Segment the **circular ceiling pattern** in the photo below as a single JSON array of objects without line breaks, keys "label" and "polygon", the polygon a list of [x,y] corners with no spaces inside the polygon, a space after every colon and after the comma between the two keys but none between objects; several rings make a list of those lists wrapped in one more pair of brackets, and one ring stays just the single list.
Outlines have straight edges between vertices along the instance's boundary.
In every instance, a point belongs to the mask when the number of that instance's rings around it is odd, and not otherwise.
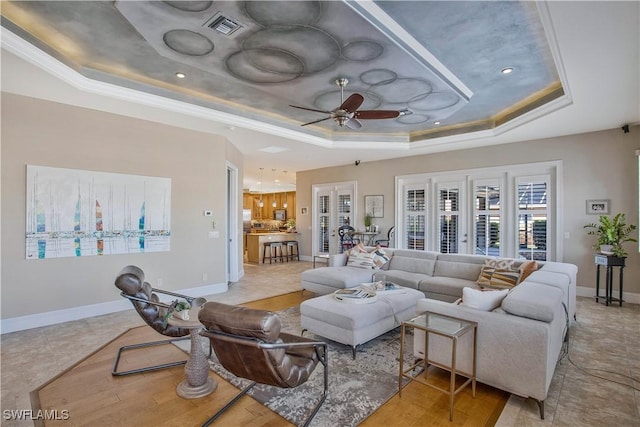
[{"label": "circular ceiling pattern", "polygon": [[406,102],[410,99],[415,98],[415,94],[424,94],[425,96],[431,92],[432,88],[431,84],[424,80],[415,78],[399,78],[390,83],[378,84],[375,88],[377,93],[381,95],[388,103],[397,103]]},{"label": "circular ceiling pattern", "polygon": [[177,9],[188,12],[201,12],[205,10],[210,7],[213,1],[165,1],[163,2]]},{"label": "circular ceiling pattern", "polygon": [[305,74],[319,72],[334,64],[340,57],[340,47],[336,40],[329,34],[314,27],[295,25],[282,26],[278,25],[260,30],[250,35],[242,44],[243,50],[250,49],[272,49],[287,52],[303,61]]},{"label": "circular ceiling pattern", "polygon": [[385,69],[375,69],[364,72],[358,77],[363,83],[374,86],[379,85],[387,84],[391,83],[397,79],[397,74],[391,70]]},{"label": "circular ceiling pattern", "polygon": [[284,24],[292,24],[307,25],[312,24],[318,21],[322,12],[322,7],[319,1],[246,1],[244,4],[245,12],[256,22],[265,26]]},{"label": "circular ceiling pattern", "polygon": [[284,83],[298,78],[304,70],[304,64],[295,56],[285,51],[274,49],[265,49],[257,50],[249,49],[232,53],[226,60],[227,69],[232,75],[243,80],[254,83]]},{"label": "circular ceiling pattern", "polygon": [[459,102],[459,97],[453,93],[447,92],[433,92],[435,93],[426,94],[426,96],[416,97],[414,99],[410,100],[408,104],[409,108],[414,109],[427,111],[442,110],[453,106]]},{"label": "circular ceiling pattern", "polygon": [[[322,93],[315,98],[313,104],[319,109],[329,111],[337,108],[341,105],[340,100],[340,90],[334,90]],[[364,98],[364,102],[357,110],[364,110],[375,109],[382,104],[382,99],[377,94],[367,91],[354,88],[344,89],[344,99],[346,100],[351,94],[356,93],[361,94]]]},{"label": "circular ceiling pattern", "polygon": [[189,30],[179,29],[166,32],[163,36],[164,43],[171,49],[182,54],[192,56],[202,56],[214,51],[214,44],[206,37],[198,33]]},{"label": "circular ceiling pattern", "polygon": [[347,44],[342,50],[343,57],[349,60],[362,62],[365,61],[369,61],[374,59],[381,55],[384,49],[383,49],[382,45],[376,42],[367,40],[362,40],[358,41],[354,41]]},{"label": "circular ceiling pattern", "polygon": [[413,113],[413,114],[406,115],[398,117],[396,121],[403,124],[418,124],[427,122],[430,118],[429,116],[421,114],[417,114]]}]

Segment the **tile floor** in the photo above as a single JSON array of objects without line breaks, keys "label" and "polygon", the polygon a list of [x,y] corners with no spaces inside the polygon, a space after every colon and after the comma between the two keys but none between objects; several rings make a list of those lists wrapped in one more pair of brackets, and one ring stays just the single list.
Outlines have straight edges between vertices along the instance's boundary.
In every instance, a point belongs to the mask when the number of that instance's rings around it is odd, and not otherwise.
[{"label": "tile floor", "polygon": [[[628,304],[607,307],[589,298],[578,298],[578,323],[571,328],[570,353],[559,362],[546,403],[546,420],[540,420],[536,402],[512,396],[497,423],[499,427],[518,426],[640,426],[640,320],[640,305]],[[28,393],[126,330],[144,324],[134,310],[112,314],[2,335],[0,344],[1,356],[1,409],[31,409]],[[260,266],[245,264],[245,277],[231,286],[228,292],[209,296],[207,299],[236,304],[300,290],[300,273],[312,267],[310,261]],[[2,419],[2,426],[32,426],[32,421],[7,421]],[[621,384],[593,376],[616,380]],[[630,377],[636,378],[632,389]]]}]

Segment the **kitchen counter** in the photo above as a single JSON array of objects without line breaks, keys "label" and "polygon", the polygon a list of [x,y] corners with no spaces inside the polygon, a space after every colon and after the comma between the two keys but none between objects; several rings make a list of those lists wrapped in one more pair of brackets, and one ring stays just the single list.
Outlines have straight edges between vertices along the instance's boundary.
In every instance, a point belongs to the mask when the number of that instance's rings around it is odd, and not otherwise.
[{"label": "kitchen counter", "polygon": [[247,259],[249,263],[261,264],[263,260],[263,251],[264,243],[271,242],[283,242],[287,241],[298,240],[298,233],[278,232],[261,232],[257,233],[247,233],[246,237],[247,239]]}]

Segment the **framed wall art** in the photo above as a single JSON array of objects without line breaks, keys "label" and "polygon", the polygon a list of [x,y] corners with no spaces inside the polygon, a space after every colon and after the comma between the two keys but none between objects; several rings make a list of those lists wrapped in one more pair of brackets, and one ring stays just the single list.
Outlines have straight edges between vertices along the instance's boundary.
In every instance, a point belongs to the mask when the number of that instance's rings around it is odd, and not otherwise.
[{"label": "framed wall art", "polygon": [[610,199],[601,199],[599,200],[586,200],[586,213],[594,215],[608,215],[610,212]]},{"label": "framed wall art", "polygon": [[380,218],[384,217],[384,195],[369,195],[365,197],[365,213],[370,215],[373,218]]}]

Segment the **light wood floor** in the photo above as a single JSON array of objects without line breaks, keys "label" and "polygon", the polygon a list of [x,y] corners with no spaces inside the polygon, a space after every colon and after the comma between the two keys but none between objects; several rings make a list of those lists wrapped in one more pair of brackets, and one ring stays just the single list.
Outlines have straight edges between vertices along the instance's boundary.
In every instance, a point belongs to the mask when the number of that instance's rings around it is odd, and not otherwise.
[{"label": "light wood floor", "polygon": [[[209,374],[219,383],[216,391],[207,397],[189,400],[176,396],[176,386],[184,379],[183,366],[160,371],[124,377],[112,377],[111,370],[115,353],[120,346],[140,342],[163,339],[147,326],[129,330],[91,355],[31,393],[33,410],[69,410],[69,420],[47,421],[46,426],[151,426],[198,426],[234,396],[238,390],[214,373]],[[478,383],[475,399],[469,387],[458,394],[455,401],[454,422],[449,422],[448,398],[438,391],[414,382],[403,389],[402,398],[396,395],[361,424],[363,426],[437,426],[441,425],[494,426],[509,396],[504,392]],[[246,395],[219,419],[215,426],[291,426],[289,422]],[[168,345],[159,347],[125,352],[121,360],[120,369],[129,369],[150,364],[163,363],[184,358],[184,353],[175,346]],[[314,294],[294,292],[280,296],[252,302],[242,305],[275,311],[297,305]],[[446,384],[448,372],[435,372],[435,378]]]}]

